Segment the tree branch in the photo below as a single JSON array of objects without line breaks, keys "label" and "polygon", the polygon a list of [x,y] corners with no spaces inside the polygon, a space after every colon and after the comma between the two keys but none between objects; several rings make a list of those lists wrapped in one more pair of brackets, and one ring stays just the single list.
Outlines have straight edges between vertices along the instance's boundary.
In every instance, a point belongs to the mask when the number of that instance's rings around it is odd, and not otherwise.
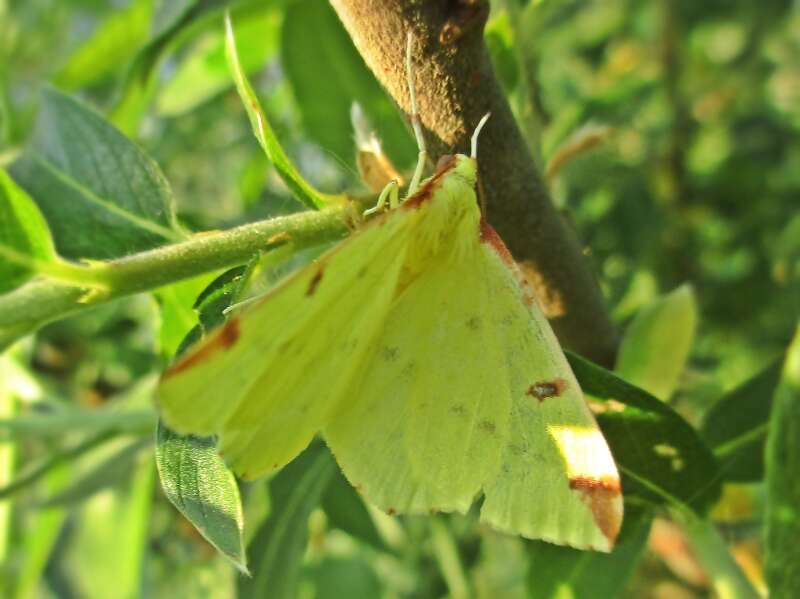
[{"label": "tree branch", "polygon": [[499,232],[534,285],[543,308],[562,344],[606,366],[613,362],[617,339],[597,285],[577,237],[555,210],[541,176],[537,170],[494,73],[481,33],[489,10],[486,0],[330,0],[366,63],[402,109],[408,113],[409,104],[403,55],[407,31],[412,31],[417,41],[414,63],[420,114],[428,144],[433,156],[468,150],[470,133],[484,113],[491,111],[492,116],[480,138],[479,160],[480,176],[488,207],[488,219]]}]

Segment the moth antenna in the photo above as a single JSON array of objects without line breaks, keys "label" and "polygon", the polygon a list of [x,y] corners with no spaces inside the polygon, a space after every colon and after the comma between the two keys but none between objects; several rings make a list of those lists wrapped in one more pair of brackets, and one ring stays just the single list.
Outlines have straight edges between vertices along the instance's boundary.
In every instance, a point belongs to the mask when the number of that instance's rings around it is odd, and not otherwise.
[{"label": "moth antenna", "polygon": [[406,68],[407,80],[409,91],[411,110],[410,118],[418,148],[418,161],[415,170],[408,188],[407,195],[410,196],[415,193],[419,185],[422,175],[427,157],[426,147],[418,111],[412,64],[412,51],[414,43],[414,38],[413,34],[410,30],[407,35],[406,60]]},{"label": "moth antenna", "polygon": [[492,113],[488,112],[481,118],[471,138],[471,158],[476,159],[477,157],[477,147],[478,137],[481,131],[485,124],[488,120],[491,114]]}]

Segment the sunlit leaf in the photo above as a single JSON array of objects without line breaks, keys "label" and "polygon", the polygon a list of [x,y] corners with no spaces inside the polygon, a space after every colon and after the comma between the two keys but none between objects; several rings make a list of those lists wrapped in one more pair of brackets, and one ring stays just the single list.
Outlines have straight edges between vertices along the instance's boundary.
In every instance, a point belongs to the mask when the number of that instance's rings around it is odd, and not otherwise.
[{"label": "sunlit leaf", "polygon": [[56,256],[48,226],[32,199],[0,168],[0,293],[11,290],[36,272],[37,262],[55,260]]},{"label": "sunlit leaf", "polygon": [[685,285],[643,307],[628,327],[620,347],[615,370],[620,377],[664,400],[668,399],[675,391],[681,374],[684,370],[696,329],[697,309],[692,287]]},{"label": "sunlit leaf", "polygon": [[216,444],[213,439],[179,435],[169,430],[163,423],[159,423],[156,441],[156,462],[165,494],[176,507],[214,547],[227,557],[243,572],[248,572],[243,541],[243,512],[237,483],[233,475],[217,452]]}]

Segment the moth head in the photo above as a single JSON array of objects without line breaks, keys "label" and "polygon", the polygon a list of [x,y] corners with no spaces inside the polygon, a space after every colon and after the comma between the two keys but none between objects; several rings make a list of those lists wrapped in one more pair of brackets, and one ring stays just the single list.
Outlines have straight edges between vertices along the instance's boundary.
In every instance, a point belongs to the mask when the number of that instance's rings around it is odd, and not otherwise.
[{"label": "moth head", "polygon": [[471,187],[475,187],[477,180],[477,145],[479,134],[489,118],[490,113],[486,113],[479,122],[471,138],[471,152],[469,156],[461,154],[453,156],[443,156],[440,160],[437,166],[437,172],[447,169],[461,176]]},{"label": "moth head", "polygon": [[473,157],[461,154],[454,155],[443,157],[452,161],[449,167],[450,172],[459,176],[464,179],[467,184],[474,188],[477,180],[477,160]]}]

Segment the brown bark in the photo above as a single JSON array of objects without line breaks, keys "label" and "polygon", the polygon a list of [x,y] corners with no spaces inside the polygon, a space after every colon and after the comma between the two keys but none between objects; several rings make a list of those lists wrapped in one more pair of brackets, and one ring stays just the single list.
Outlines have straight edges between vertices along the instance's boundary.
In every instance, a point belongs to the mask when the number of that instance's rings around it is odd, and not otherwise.
[{"label": "brown bark", "polygon": [[410,30],[415,37],[414,70],[420,116],[431,156],[468,151],[471,132],[485,112],[493,113],[479,139],[479,169],[490,223],[496,228],[533,283],[544,310],[562,344],[606,366],[613,362],[617,339],[597,285],[576,235],[555,210],[545,185],[531,157],[494,72],[481,34],[489,9],[485,0],[330,0],[369,68],[407,114],[410,108],[404,63],[405,39]]}]

